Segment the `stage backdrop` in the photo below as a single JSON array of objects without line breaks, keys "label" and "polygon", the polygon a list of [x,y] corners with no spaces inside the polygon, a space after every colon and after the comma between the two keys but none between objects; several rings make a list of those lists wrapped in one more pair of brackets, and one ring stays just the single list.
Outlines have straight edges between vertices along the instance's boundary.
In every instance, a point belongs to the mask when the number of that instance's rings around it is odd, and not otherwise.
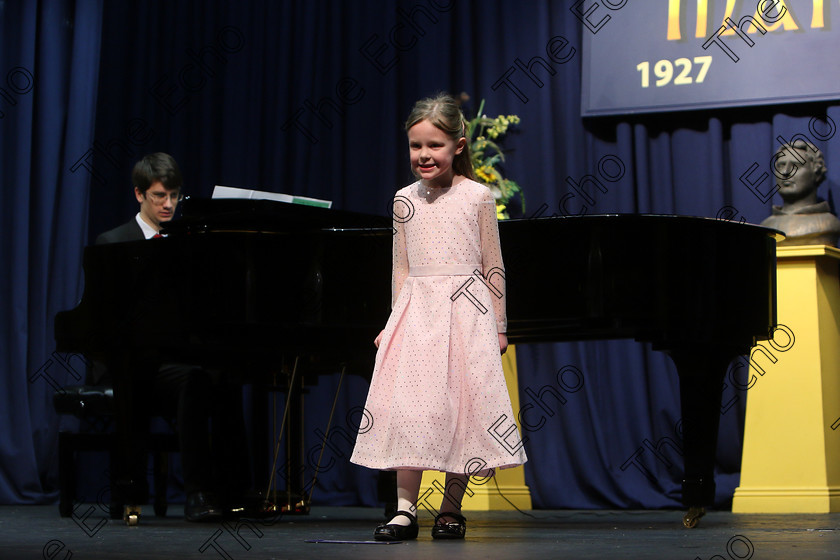
[{"label": "stage backdrop", "polygon": [[[4,236],[2,245],[3,312],[0,375],[5,387],[0,438],[0,503],[32,503],[56,500],[56,417],[50,408],[51,383],[74,382],[73,363],[53,354],[52,324],[55,312],[75,306],[82,292],[81,253],[85,242],[130,218],[137,210],[129,178],[132,164],[146,152],[167,151],[180,162],[190,196],[208,196],[216,184],[332,199],[335,208],[386,215],[395,190],[411,181],[402,123],[415,99],[443,90],[472,96],[464,108],[470,115],[484,98],[486,114],[519,114],[521,121],[505,139],[507,175],[524,187],[528,215],[629,212],[681,214],[761,222],[774,199],[769,163],[778,140],[803,135],[823,149],[830,172],[821,193],[831,201],[840,183],[840,142],[835,134],[840,112],[837,101],[634,116],[581,118],[581,74],[587,41],[596,39],[580,14],[596,2],[403,0],[383,6],[382,2],[67,2],[17,13],[9,3],[1,4],[0,88]],[[536,508],[653,508],[678,506],[681,469],[677,376],[668,358],[633,340],[519,346],[520,392],[556,383],[556,373],[567,365],[580,370],[584,386],[557,405],[545,428],[529,435],[526,475]],[[726,508],[738,479],[747,382],[739,376],[727,379],[721,406],[717,504]],[[337,438],[323,460],[334,460],[315,485],[315,503],[374,505],[376,473],[348,464],[350,444]],[[336,376],[321,377],[308,398],[307,450],[325,428]],[[608,156],[620,161],[627,172],[601,190],[558,204],[586,175],[599,178],[599,161]],[[343,386],[334,422],[352,434],[367,384],[355,376]],[[627,1],[597,33],[623,36],[622,19],[641,7]]]}]

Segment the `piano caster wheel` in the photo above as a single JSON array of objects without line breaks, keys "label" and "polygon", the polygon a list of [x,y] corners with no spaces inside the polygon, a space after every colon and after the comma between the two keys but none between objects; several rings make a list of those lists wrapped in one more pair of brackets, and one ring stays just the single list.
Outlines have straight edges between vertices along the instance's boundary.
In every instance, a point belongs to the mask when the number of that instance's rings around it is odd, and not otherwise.
[{"label": "piano caster wheel", "polygon": [[289,504],[283,505],[280,508],[281,513],[290,514],[308,515],[310,512],[310,506],[308,502],[301,500],[292,505]]},{"label": "piano caster wheel", "polygon": [[683,523],[684,527],[691,529],[696,527],[699,521],[699,519],[705,515],[705,509],[701,507],[690,507],[687,513],[683,517]]},{"label": "piano caster wheel", "polygon": [[124,512],[123,519],[126,525],[131,527],[139,525],[140,511],[140,507],[136,506],[125,506]]}]

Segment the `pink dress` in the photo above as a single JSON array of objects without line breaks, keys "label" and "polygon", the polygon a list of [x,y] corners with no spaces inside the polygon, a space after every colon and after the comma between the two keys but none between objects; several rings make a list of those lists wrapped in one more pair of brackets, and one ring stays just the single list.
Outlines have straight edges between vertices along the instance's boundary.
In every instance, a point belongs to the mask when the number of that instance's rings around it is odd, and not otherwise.
[{"label": "pink dress", "polygon": [[360,426],[351,462],[375,469],[430,469],[456,473],[479,474],[489,469],[516,466],[527,460],[515,422],[503,372],[497,333],[506,332],[504,277],[494,199],[488,188],[468,179],[445,189],[426,189],[419,181],[396,192],[394,210],[392,309],[378,350],[366,407],[372,421]]}]

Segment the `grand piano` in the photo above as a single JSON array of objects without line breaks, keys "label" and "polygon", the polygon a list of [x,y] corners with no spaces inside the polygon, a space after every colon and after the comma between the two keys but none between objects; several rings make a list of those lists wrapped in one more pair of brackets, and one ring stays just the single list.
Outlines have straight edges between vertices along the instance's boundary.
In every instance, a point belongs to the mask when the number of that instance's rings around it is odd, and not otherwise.
[{"label": "grand piano", "polygon": [[[258,371],[277,373],[281,357],[293,356],[368,372],[374,351],[370,342],[383,326],[389,313],[391,218],[264,201],[196,200],[184,205],[184,218],[169,225],[167,238],[86,248],[84,259],[86,286],[79,307],[56,315],[56,349],[100,358],[125,374],[115,378],[115,396],[120,404],[116,425],[123,443],[122,486],[128,504],[137,482],[128,473],[133,449],[139,446],[138,399],[128,397],[142,393],[142,373],[150,364],[168,361],[197,363],[242,374]],[[729,362],[772,334],[776,324],[775,231],[752,225],[704,218],[652,215],[600,215],[501,221],[500,226],[508,299],[508,339],[512,343],[624,338],[646,341],[672,357],[679,374],[685,455],[682,500],[688,510],[682,521],[693,528],[715,496],[713,471],[723,379]]]},{"label": "grand piano", "polygon": [[770,339],[776,324],[776,240],[782,233],[755,225],[705,218],[662,215],[599,215],[506,221],[499,224],[506,274],[509,342],[516,343],[628,338],[651,343],[653,349],[670,355],[679,375],[684,448],[684,479],[682,483],[682,503],[689,508],[682,520],[686,527],[694,527],[715,496],[714,469],[723,382],[729,364],[736,356],[747,354],[757,341]]},{"label": "grand piano", "polygon": [[[103,363],[112,377],[118,450],[114,455],[111,516],[136,524],[140,505],[147,500],[144,459],[147,446],[151,377],[161,364],[186,364],[220,372],[232,381],[258,384],[258,390],[287,394],[284,419],[286,491],[282,498],[272,497],[270,507],[289,513],[305,511],[303,470],[299,468],[303,458],[302,394],[307,377],[340,371],[370,376],[376,354],[372,342],[390,315],[391,218],[262,200],[191,200],[184,204],[182,218],[168,225],[163,238],[85,247],[84,257],[85,289],[77,308],[57,314],[54,324],[57,351],[81,353],[93,361]],[[261,445],[256,445],[256,474],[276,473]],[[264,404],[254,407],[256,431],[270,425]],[[267,441],[267,435],[257,433],[255,441]]]}]

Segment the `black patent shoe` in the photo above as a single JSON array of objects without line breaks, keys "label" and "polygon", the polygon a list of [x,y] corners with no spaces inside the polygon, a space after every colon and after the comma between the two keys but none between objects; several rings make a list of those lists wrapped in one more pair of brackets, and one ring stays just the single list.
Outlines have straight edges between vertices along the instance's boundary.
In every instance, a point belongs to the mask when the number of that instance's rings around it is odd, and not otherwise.
[{"label": "black patent shoe", "polygon": [[[446,512],[436,516],[435,523],[432,528],[431,534],[434,539],[464,539],[466,531],[466,518],[459,514],[450,512]],[[453,522],[445,522],[441,520],[445,517],[449,517],[457,520]]]},{"label": "black patent shoe", "polygon": [[406,526],[395,524],[381,524],[376,527],[374,534],[374,539],[378,541],[398,541],[416,539],[419,531],[419,527],[416,517],[410,513],[405,511],[397,511],[395,516],[402,516],[407,517],[410,521],[410,525]]},{"label": "black patent shoe", "polygon": [[184,509],[186,521],[195,522],[212,522],[221,521],[223,517],[223,510],[214,494],[207,492],[200,492],[192,492],[188,494]]}]

